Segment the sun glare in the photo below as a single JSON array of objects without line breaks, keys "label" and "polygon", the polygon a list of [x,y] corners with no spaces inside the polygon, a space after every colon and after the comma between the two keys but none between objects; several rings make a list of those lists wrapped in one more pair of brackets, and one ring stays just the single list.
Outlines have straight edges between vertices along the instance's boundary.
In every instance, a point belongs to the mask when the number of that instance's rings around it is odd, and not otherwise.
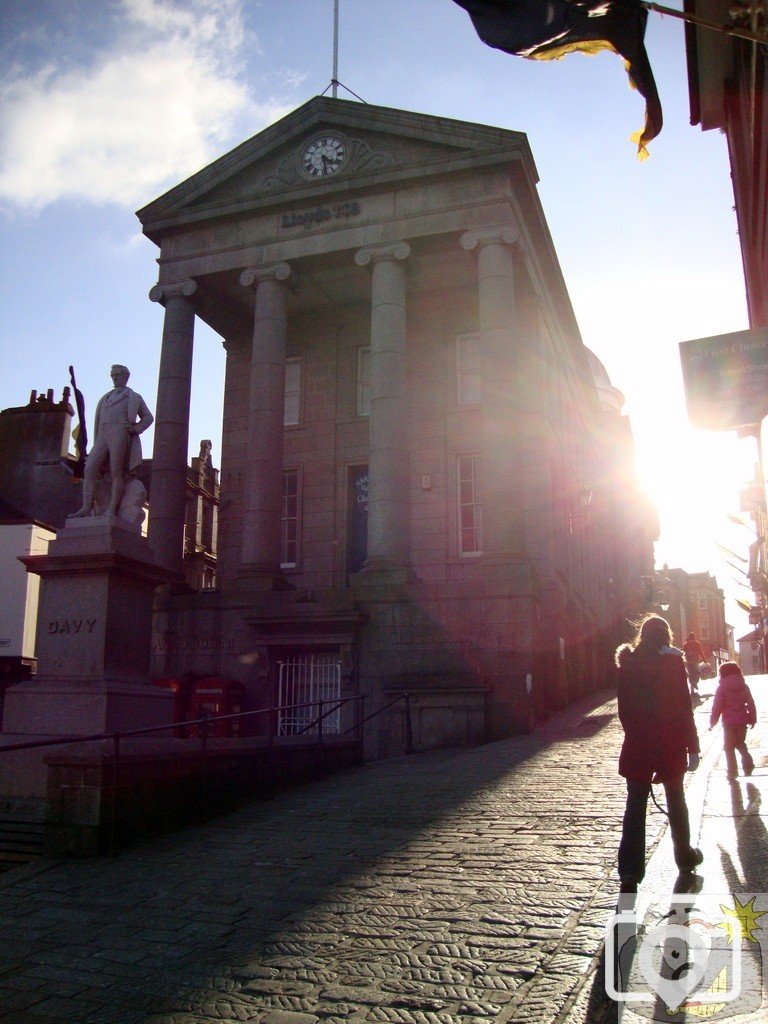
[{"label": "sun glare", "polygon": [[752,602],[752,597],[746,574],[749,544],[755,539],[749,516],[741,510],[740,492],[753,480],[757,455],[755,441],[749,438],[740,439],[735,432],[718,433],[695,430],[684,419],[675,422],[644,419],[641,415],[637,417],[638,464],[642,482],[659,513],[660,537],[656,545],[656,564],[659,569],[665,564],[692,572],[711,572],[726,595],[726,618],[733,623],[742,616],[735,603],[738,598]]}]

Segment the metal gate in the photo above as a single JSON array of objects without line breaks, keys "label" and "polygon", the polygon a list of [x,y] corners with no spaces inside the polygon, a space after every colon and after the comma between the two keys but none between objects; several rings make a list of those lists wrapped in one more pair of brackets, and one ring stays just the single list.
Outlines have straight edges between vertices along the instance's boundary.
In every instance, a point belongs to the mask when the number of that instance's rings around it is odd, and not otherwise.
[{"label": "metal gate", "polygon": [[[305,731],[309,734],[317,733],[319,727],[306,728],[320,714],[319,701],[333,701],[341,696],[341,660],[337,653],[303,653],[288,656],[278,661],[279,675],[279,706],[287,708],[279,712],[278,735],[294,735]],[[340,707],[333,711],[324,718],[322,724],[323,733],[340,733]],[[305,707],[291,707],[299,704],[310,704]]]}]

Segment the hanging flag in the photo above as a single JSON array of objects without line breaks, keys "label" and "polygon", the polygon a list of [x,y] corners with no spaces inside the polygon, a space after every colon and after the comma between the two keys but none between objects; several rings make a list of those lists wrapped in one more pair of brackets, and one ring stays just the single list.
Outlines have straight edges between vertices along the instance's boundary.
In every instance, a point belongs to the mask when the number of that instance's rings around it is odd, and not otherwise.
[{"label": "hanging flag", "polygon": [[85,406],[83,394],[77,386],[73,366],[69,366],[69,373],[75,399],[76,408],[78,416],[78,423],[73,432],[77,461],[74,475],[75,481],[83,479],[87,450],[88,438],[85,417]]},{"label": "hanging flag", "polygon": [[453,0],[467,11],[480,38],[488,45],[511,54],[537,60],[555,60],[575,51],[591,54],[610,49],[624,58],[631,85],[639,91],[646,101],[645,126],[631,137],[638,147],[638,158],[648,157],[647,144],[660,133],[663,121],[661,106],[644,43],[647,11],[639,0],[506,0]]}]

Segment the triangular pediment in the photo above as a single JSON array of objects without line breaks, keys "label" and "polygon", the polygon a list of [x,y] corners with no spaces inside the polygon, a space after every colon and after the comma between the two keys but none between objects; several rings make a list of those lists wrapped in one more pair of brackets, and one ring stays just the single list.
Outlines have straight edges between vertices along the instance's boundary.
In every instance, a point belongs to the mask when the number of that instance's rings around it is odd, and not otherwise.
[{"label": "triangular pediment", "polygon": [[[521,158],[532,163],[525,134],[497,128],[332,98],[316,97],[138,211],[145,233],[157,241],[164,232],[188,222],[241,214],[253,209],[322,197],[328,194],[387,185],[390,180],[449,173],[481,161],[493,162]],[[330,139],[323,162],[312,163],[313,147],[321,146]]]}]

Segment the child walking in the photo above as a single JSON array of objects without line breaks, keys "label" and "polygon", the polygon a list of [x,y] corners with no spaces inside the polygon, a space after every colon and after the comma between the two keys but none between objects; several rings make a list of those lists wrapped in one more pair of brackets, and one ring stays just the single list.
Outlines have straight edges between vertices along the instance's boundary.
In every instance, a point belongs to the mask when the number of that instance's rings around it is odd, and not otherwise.
[{"label": "child walking", "polygon": [[714,727],[720,717],[722,717],[724,736],[724,751],[726,759],[728,781],[735,781],[737,777],[736,750],[740,754],[744,776],[750,776],[754,768],[754,763],[746,744],[747,725],[751,728],[756,724],[756,708],[750,689],[746,683],[739,667],[735,662],[726,662],[721,665],[719,672],[719,681],[714,698],[710,718],[710,730]]}]

